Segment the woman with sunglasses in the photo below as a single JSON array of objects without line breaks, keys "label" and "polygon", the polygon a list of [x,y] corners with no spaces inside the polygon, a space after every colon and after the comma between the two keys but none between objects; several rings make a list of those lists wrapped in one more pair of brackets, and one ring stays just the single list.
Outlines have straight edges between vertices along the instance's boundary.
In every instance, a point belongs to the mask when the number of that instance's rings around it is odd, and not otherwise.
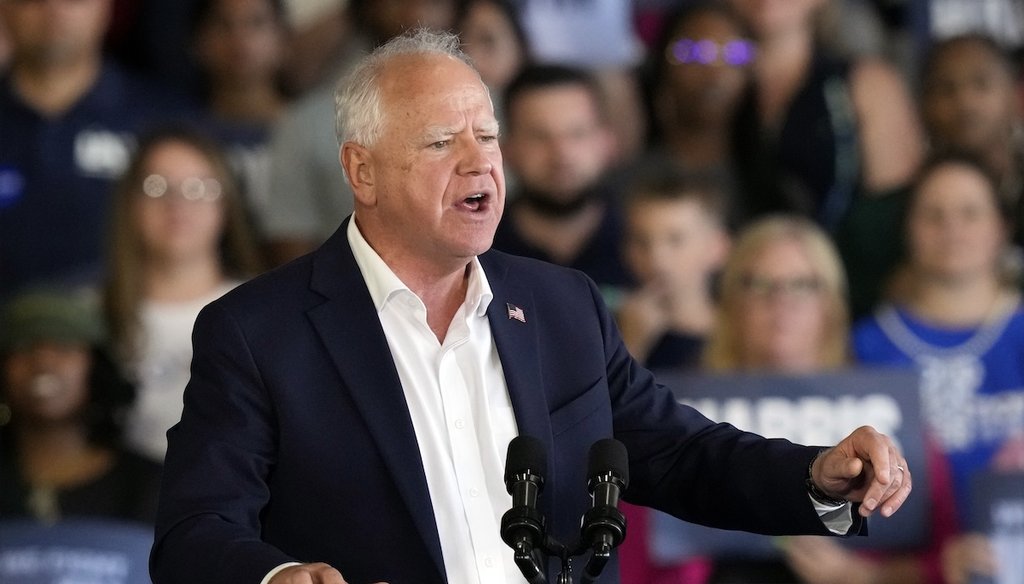
[{"label": "woman with sunglasses", "polygon": [[735,155],[740,176],[742,213],[747,219],[774,212],[795,212],[812,218],[834,238],[851,278],[850,303],[855,315],[863,314],[873,306],[883,280],[898,247],[898,207],[903,198],[899,195],[912,178],[922,158],[924,144],[916,110],[905,81],[892,66],[878,58],[844,56],[823,31],[831,11],[840,9],[836,0],[729,0],[734,9],[751,32],[757,48],[752,66],[753,84],[738,113]]}]

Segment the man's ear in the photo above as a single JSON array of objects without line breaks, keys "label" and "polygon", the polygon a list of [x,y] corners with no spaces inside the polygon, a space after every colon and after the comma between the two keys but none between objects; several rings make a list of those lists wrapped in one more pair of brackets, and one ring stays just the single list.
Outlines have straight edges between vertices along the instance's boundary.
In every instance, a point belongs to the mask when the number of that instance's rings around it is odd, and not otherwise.
[{"label": "man's ear", "polygon": [[375,198],[374,190],[375,180],[373,161],[371,152],[363,146],[352,142],[346,142],[340,147],[339,160],[355,196],[356,201],[365,205],[373,205]]}]

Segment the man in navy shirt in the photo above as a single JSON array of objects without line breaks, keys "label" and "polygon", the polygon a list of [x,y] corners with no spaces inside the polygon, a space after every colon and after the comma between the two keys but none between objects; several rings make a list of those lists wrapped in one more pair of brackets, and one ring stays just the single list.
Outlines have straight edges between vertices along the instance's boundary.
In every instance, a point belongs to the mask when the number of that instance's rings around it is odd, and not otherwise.
[{"label": "man in navy shirt", "polygon": [[110,190],[127,164],[136,136],[145,122],[181,109],[168,94],[144,83],[103,59],[102,42],[109,21],[111,0],[78,0],[71,2],[10,1],[0,2],[0,16],[10,36],[12,55],[10,69],[0,81],[0,287],[0,298],[22,286],[41,281],[66,280],[88,282],[99,275]]},{"label": "man in navy shirt", "polygon": [[620,189],[612,171],[615,162],[616,144],[599,86],[589,73],[579,69],[557,65],[536,65],[527,68],[514,78],[506,90],[505,121],[502,148],[518,188],[511,191],[509,207],[495,235],[494,247],[505,252],[539,259],[581,270],[599,285],[606,300],[613,304],[621,289],[633,283],[623,263],[621,247],[624,233],[624,218],[619,203]]}]

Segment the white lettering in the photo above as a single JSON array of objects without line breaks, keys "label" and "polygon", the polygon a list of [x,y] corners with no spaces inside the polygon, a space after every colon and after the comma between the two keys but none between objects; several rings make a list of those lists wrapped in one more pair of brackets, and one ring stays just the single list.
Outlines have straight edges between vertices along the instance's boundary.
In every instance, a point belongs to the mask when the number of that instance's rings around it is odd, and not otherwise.
[{"label": "white lettering", "polygon": [[825,445],[835,444],[859,426],[870,425],[894,439],[903,425],[903,415],[898,402],[891,396],[884,394],[869,394],[864,396],[842,395],[833,397],[811,396],[796,398],[773,397],[753,398],[729,398],[722,400],[707,398],[680,401],[697,409],[712,420],[729,423],[739,428],[772,438],[785,438],[798,443]]},{"label": "white lettering", "polygon": [[129,560],[125,554],[120,552],[57,547],[45,550],[33,547],[7,549],[0,554],[0,576],[8,577],[19,576],[60,575],[64,582],[71,578],[75,581],[81,581],[123,582],[129,575]]}]

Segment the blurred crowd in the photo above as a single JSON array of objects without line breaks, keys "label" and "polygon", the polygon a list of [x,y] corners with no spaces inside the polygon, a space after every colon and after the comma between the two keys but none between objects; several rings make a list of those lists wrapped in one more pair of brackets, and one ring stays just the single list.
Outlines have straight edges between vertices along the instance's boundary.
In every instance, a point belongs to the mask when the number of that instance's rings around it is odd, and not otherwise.
[{"label": "blurred crowd", "polygon": [[[624,583],[783,582],[829,583],[934,582],[964,584],[998,569],[990,540],[970,529],[969,491],[980,472],[1024,473],[1024,118],[1024,0],[177,0],[0,0],[0,504],[0,520],[30,516],[46,523],[83,515],[151,522],[167,429],[177,421],[189,372],[192,325],[201,307],[246,280],[315,249],[352,213],[352,196],[338,162],[334,106],[335,83],[368,50],[408,27],[455,30],[491,92],[508,179],[508,202],[493,247],[579,269],[599,284],[633,356],[652,369],[804,375],[877,364],[920,370],[919,400],[928,446],[933,518],[928,545],[867,556],[823,538],[792,538],[773,563],[707,557],[669,566],[652,560],[640,529],[621,551]],[[645,512],[630,508],[635,527],[646,524]]]}]

